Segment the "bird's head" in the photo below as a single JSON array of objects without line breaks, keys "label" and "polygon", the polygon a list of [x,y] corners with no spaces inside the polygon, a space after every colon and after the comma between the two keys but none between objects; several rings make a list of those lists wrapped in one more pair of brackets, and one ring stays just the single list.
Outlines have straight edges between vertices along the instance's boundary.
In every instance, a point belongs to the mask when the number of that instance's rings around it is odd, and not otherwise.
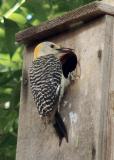
[{"label": "bird's head", "polygon": [[54,54],[55,55],[59,53],[60,51],[58,50],[62,48],[58,45],[52,42],[47,42],[49,41],[40,43],[35,47],[34,52],[34,60],[42,56],[44,56],[50,54]]},{"label": "bird's head", "polygon": [[72,52],[73,54],[73,49],[69,48],[66,48],[56,44],[52,42],[47,41],[45,42],[40,43],[35,47],[34,52],[34,60],[42,56],[43,56],[50,54],[54,54],[57,58],[61,59],[59,58],[61,57]]}]

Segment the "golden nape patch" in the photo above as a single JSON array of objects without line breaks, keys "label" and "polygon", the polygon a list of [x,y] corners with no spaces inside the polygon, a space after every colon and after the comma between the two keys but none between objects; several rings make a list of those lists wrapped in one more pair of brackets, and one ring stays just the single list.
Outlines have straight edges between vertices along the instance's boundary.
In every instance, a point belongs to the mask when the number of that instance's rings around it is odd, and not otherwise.
[{"label": "golden nape patch", "polygon": [[41,48],[42,48],[42,44],[40,44],[36,46],[34,50],[34,60],[39,57],[39,53]]}]

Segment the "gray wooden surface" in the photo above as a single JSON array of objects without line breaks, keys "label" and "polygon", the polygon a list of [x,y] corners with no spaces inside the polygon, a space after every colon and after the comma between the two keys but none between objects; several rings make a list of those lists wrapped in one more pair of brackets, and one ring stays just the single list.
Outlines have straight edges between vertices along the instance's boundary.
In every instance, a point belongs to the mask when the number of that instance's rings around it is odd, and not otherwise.
[{"label": "gray wooden surface", "polygon": [[109,41],[110,47],[111,47],[110,52],[112,53],[111,60],[110,74],[109,78],[110,76],[109,87],[109,93],[108,97],[109,95],[108,99],[109,97],[108,104],[108,128],[107,126],[108,132],[108,142],[107,147],[108,145],[107,149],[108,147],[107,159],[112,160],[114,160],[114,17],[113,19],[112,34],[110,35],[113,35],[111,41]]},{"label": "gray wooden surface", "polygon": [[[33,50],[35,46],[27,47],[24,54],[23,77],[21,93],[21,102],[19,118],[19,123],[18,138],[16,160],[32,160],[75,160],[114,160],[114,144],[112,140],[114,141],[114,138],[112,134],[114,134],[114,120],[113,116],[114,112],[114,86],[113,84],[114,80],[112,62],[114,62],[113,47],[114,40],[113,39],[113,17],[109,16],[104,16],[102,17],[87,23],[79,28],[75,30],[71,30],[54,37],[46,39],[62,45],[68,47],[74,48],[77,55],[80,61],[81,69],[81,77],[75,81],[75,83],[70,86],[65,96],[62,104],[61,113],[67,127],[68,131],[69,139],[69,144],[64,140],[61,147],[59,147],[57,138],[51,125],[49,125],[45,130],[38,115],[38,113],[32,97],[30,88],[29,87],[29,78],[28,71],[32,61],[33,55]],[[109,95],[111,97],[109,100]]]},{"label": "gray wooden surface", "polygon": [[106,15],[105,24],[105,41],[104,45],[103,54],[104,55],[102,61],[103,59],[102,77],[102,89],[101,87],[102,92],[101,105],[99,127],[100,125],[99,137],[98,141],[99,141],[98,145],[99,149],[98,155],[98,159],[105,160],[110,160],[111,151],[110,148],[111,147],[110,138],[111,134],[110,129],[111,125],[110,127],[109,117],[110,118],[109,114],[110,110],[109,102],[110,102],[109,98],[109,94],[110,80],[111,70],[113,50],[113,38],[114,21],[114,17]]}]

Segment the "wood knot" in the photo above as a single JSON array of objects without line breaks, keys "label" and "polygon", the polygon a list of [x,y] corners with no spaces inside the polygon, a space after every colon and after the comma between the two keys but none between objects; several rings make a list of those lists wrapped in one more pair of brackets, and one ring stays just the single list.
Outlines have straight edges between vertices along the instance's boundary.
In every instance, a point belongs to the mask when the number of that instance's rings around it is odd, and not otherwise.
[{"label": "wood knot", "polygon": [[102,50],[100,48],[98,51],[98,57],[101,61],[102,55]]},{"label": "wood knot", "polygon": [[23,70],[23,81],[22,79],[23,83],[23,86],[27,86],[28,84],[28,74],[26,70]]},{"label": "wood knot", "polygon": [[27,86],[28,82],[28,80],[29,79],[25,78],[23,80],[23,85],[26,86]]},{"label": "wood knot", "polygon": [[92,160],[95,160],[96,152],[95,146],[93,144],[92,146]]}]

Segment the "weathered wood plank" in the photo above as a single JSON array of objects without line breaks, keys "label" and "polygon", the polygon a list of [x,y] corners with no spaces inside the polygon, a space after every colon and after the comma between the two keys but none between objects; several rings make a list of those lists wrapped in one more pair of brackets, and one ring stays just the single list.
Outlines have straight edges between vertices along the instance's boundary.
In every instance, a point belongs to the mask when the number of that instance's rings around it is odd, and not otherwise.
[{"label": "weathered wood plank", "polygon": [[[108,160],[114,160],[114,91],[111,91],[110,89],[110,97],[109,108],[110,106],[109,114],[109,118],[108,125],[110,126],[109,130],[110,129],[109,141],[110,143],[109,144],[110,150],[109,154],[110,154],[109,158],[111,158]],[[113,73],[114,75],[114,70]],[[114,58],[113,59],[114,61]]]},{"label": "weathered wood plank", "polygon": [[[46,159],[57,160],[69,160],[73,159],[82,160],[102,160],[98,158],[99,152],[99,135],[101,124],[100,126],[101,107],[103,103],[101,100],[105,97],[102,93],[103,89],[102,81],[105,86],[105,79],[103,82],[104,67],[104,63],[106,59],[106,52],[104,52],[105,45],[105,30],[106,18],[102,17],[86,24],[76,30],[69,31],[65,33],[62,33],[58,36],[44,40],[49,40],[63,45],[64,46],[74,48],[80,59],[81,71],[81,78],[74,83],[69,89],[64,98],[61,110],[62,117],[64,118],[68,131],[69,137],[69,141],[68,145],[64,140],[61,147],[58,146],[58,139],[55,134],[53,128],[49,125],[45,130],[38,115],[37,110],[32,98],[31,91],[29,86],[29,74],[28,76],[29,67],[31,64],[33,56],[33,51],[34,47],[28,48],[27,47],[26,52],[24,55],[24,60],[23,75],[24,83],[22,83],[21,98],[21,102],[19,118],[19,125],[18,136],[17,151],[16,160],[32,160],[30,159],[38,160],[36,159],[42,160]],[[99,54],[99,50],[103,50],[101,58],[100,58]],[[26,84],[26,78],[28,81]],[[102,126],[103,128],[103,121]]]},{"label": "weathered wood plank", "polygon": [[109,104],[109,92],[111,68],[112,51],[113,41],[113,34],[114,18],[111,16],[107,15],[105,16],[106,18],[105,32],[105,36],[104,49],[102,54],[103,56],[103,60],[102,81],[102,94],[101,103],[100,118],[100,122],[99,139],[99,146],[98,144],[99,149],[98,156],[98,160],[110,160],[110,154],[111,156],[110,150],[111,146],[110,141],[110,134],[111,134],[110,130],[109,113],[110,109]]},{"label": "weathered wood plank", "polygon": [[98,1],[91,3],[82,7],[77,9],[70,12],[69,12],[63,16],[50,21],[45,22],[38,26],[32,27],[29,28],[16,34],[16,41],[19,42],[24,43],[28,43],[36,40],[39,41],[50,36],[55,35],[63,31],[67,30],[73,26],[71,25],[76,26],[73,24],[75,24],[81,21],[81,22],[89,20],[95,18],[104,14],[107,14],[114,15],[114,7],[110,5],[106,4],[102,2],[96,2]]},{"label": "weathered wood plank", "polygon": [[108,118],[108,125],[109,127],[108,126],[109,131],[108,138],[109,142],[108,145],[109,149],[109,153],[108,154],[109,158],[106,159],[110,160],[114,160],[114,44],[113,46],[114,42],[114,17],[113,19],[113,31],[112,36],[113,34],[112,38],[111,47],[112,52],[111,65],[110,79],[109,94],[109,102],[108,107],[109,105]]}]

